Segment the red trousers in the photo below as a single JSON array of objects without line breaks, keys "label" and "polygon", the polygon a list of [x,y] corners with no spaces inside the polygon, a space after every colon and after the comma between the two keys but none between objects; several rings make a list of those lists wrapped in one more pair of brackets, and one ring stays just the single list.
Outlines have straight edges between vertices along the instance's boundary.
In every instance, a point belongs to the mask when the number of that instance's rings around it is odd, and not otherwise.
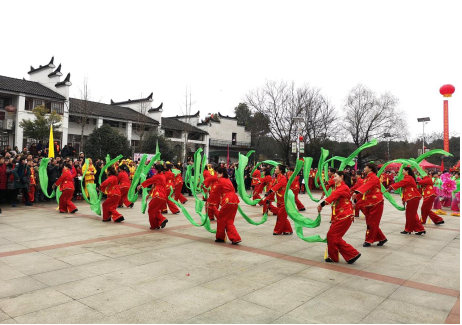
[{"label": "red trousers", "polygon": [[33,203],[35,201],[35,197],[36,185],[31,185],[29,188],[28,195],[29,193],[29,201]]},{"label": "red trousers", "polygon": [[123,216],[117,211],[117,206],[119,205],[120,197],[119,195],[115,195],[113,196],[108,196],[106,200],[102,203],[103,220],[108,220],[112,217],[113,221],[115,221],[121,217]]},{"label": "red trousers", "polygon": [[166,204],[164,199],[158,198],[154,198],[150,200],[148,210],[149,220],[151,229],[154,229],[160,227],[162,223],[166,219],[162,214],[161,212],[163,208]]},{"label": "red trousers", "polygon": [[274,214],[275,215],[277,215],[279,210],[276,206],[272,205],[272,201],[266,199],[264,200],[263,201],[263,213],[267,213],[268,211],[268,210]]},{"label": "red trousers", "polygon": [[459,203],[457,199],[453,194],[451,206],[451,210],[455,212],[459,212],[460,210],[459,205],[460,201]]},{"label": "red trousers", "polygon": [[182,183],[178,183],[180,184],[175,185],[174,197],[175,201],[177,201],[183,204],[188,200],[181,194],[183,184]]},{"label": "red trousers", "polygon": [[[180,211],[176,204],[167,199],[168,200],[164,201],[164,204],[162,208],[162,211],[167,211],[167,205],[168,207],[172,214],[178,213]],[[167,196],[170,195],[171,188],[169,187],[166,192]]]},{"label": "red trousers", "polygon": [[425,231],[425,229],[419,219],[418,213],[417,213],[419,206],[420,201],[421,197],[416,197],[406,202],[406,207],[405,214],[406,218],[405,231],[410,232],[414,232],[412,231],[418,232]]},{"label": "red trousers", "polygon": [[[254,190],[252,200],[261,199],[262,199],[260,195],[258,195],[262,192],[258,193],[258,192]],[[261,206],[263,205],[263,201],[265,200],[261,200],[258,204]]]},{"label": "red trousers", "polygon": [[383,201],[373,206],[364,207],[364,212],[366,219],[367,229],[365,238],[365,242],[369,243],[373,243],[377,241],[381,241],[386,239],[385,235],[382,232],[380,228],[380,223],[384,207],[384,203]]},{"label": "red trousers", "polygon": [[364,205],[360,199],[359,202],[358,200],[355,206],[355,217],[359,217],[359,212],[361,211],[365,216],[365,209]]},{"label": "red trousers", "polygon": [[121,194],[120,199],[118,205],[119,206],[125,205],[127,207],[131,205],[133,203],[128,200],[128,192],[130,187],[122,187],[120,188]]},{"label": "red trousers", "polygon": [[427,221],[427,217],[429,217],[435,224],[445,220],[436,214],[432,211],[432,206],[434,202],[434,196],[432,196],[425,199],[424,199],[423,203],[421,207],[421,221],[424,225]]},{"label": "red trousers", "polygon": [[206,202],[206,205],[205,205],[208,216],[210,220],[215,220],[215,217],[218,218],[218,215],[219,211],[217,207],[217,204],[210,203]]},{"label": "red trousers", "polygon": [[354,247],[344,241],[343,237],[350,227],[354,219],[353,215],[341,220],[333,220],[329,230],[327,234],[327,247],[328,257],[334,262],[339,262],[339,252],[346,261],[348,261],[357,256],[359,253]]},{"label": "red trousers", "polygon": [[442,209],[441,201],[439,196],[436,196],[434,200],[434,203],[433,208],[438,210],[441,209]]},{"label": "red trousers", "polygon": [[220,239],[224,240],[226,233],[231,242],[238,242],[242,240],[238,233],[234,225],[235,216],[237,212],[238,208],[238,204],[225,204],[221,209],[218,214],[217,219],[217,224],[216,239]]},{"label": "red trousers", "polygon": [[293,231],[290,222],[289,223],[287,212],[284,204],[278,204],[277,220],[273,231],[275,233],[280,234],[284,232],[287,233],[292,233]]},{"label": "red trousers", "polygon": [[294,194],[295,200],[296,205],[298,210],[304,209],[305,208],[303,204],[301,202],[298,197],[299,193],[300,190],[298,189],[294,190],[292,190]]},{"label": "red trousers", "polygon": [[59,211],[61,212],[68,213],[73,211],[77,209],[75,205],[73,204],[72,200],[74,192],[74,190],[72,189],[67,189],[62,192],[62,193],[59,199]]}]

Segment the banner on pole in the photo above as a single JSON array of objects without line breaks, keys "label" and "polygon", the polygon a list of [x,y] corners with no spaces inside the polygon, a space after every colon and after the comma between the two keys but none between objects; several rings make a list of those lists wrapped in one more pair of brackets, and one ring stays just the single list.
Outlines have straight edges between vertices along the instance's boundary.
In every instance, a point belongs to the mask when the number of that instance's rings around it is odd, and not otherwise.
[{"label": "banner on pole", "polygon": [[448,152],[449,152],[449,134],[448,115],[448,100],[444,100],[444,150]]},{"label": "banner on pole", "polygon": [[292,142],[292,153],[297,153],[297,143],[296,142]]}]

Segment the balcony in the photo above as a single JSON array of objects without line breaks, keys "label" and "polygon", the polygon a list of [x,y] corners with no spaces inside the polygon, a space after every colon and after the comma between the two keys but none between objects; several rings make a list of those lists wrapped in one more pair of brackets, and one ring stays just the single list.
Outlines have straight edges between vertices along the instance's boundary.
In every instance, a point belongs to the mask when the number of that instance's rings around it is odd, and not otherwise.
[{"label": "balcony", "polygon": [[209,143],[211,147],[225,147],[229,146],[231,148],[251,148],[251,143],[249,142],[241,142],[237,141],[235,145],[232,144],[232,141],[220,140],[216,140],[210,139],[210,143]]}]

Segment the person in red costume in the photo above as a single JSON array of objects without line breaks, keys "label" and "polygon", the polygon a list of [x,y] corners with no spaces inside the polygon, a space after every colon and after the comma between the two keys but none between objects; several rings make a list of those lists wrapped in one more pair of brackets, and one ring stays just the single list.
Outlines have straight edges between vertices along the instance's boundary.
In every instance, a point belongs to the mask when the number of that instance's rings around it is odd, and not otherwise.
[{"label": "person in red costume", "polygon": [[103,222],[111,222],[111,215],[114,222],[123,222],[124,218],[117,210],[121,196],[121,193],[117,176],[117,172],[114,166],[109,166],[107,170],[107,178],[100,186],[100,190],[107,195],[107,199],[102,203]]},{"label": "person in red costume", "polygon": [[[253,195],[252,200],[261,199],[260,193],[261,194],[263,190],[263,187],[260,186],[262,182],[261,177],[261,171],[258,169],[257,169],[253,172],[252,177],[251,186],[253,189]],[[260,206],[263,205],[263,201],[262,199],[259,203]]]},{"label": "person in red costume", "polygon": [[61,177],[52,185],[53,189],[59,186],[60,192],[61,190],[61,195],[59,199],[59,209],[60,213],[74,213],[78,211],[77,207],[73,204],[72,200],[74,192],[74,180],[72,175],[70,171],[72,168],[72,164],[67,164],[63,166],[63,171]]},{"label": "person in red costume", "polygon": [[383,246],[388,240],[382,232],[380,228],[380,222],[382,217],[384,206],[384,199],[381,190],[381,184],[382,184],[376,174],[377,173],[377,169],[376,165],[372,163],[367,163],[364,169],[366,176],[363,185],[355,189],[356,197],[356,203],[363,207],[363,213],[365,214],[367,227],[365,241],[362,247],[370,247],[373,243],[379,241],[378,246]]},{"label": "person in red costume", "polygon": [[161,212],[163,207],[166,203],[167,198],[166,193],[166,184],[165,175],[162,173],[163,169],[163,165],[158,164],[154,167],[157,172],[155,175],[148,179],[138,186],[138,190],[141,187],[145,188],[152,185],[150,195],[152,198],[149,203],[148,212],[150,225],[150,229],[157,229],[164,228],[169,220],[163,216]]},{"label": "person in red costume", "polygon": [[[293,192],[294,193],[295,201],[297,208],[300,211],[305,211],[306,209],[299,199],[298,197],[300,190],[300,185],[299,180],[300,176],[298,175],[297,175],[292,183],[290,188]],[[287,174],[287,178],[290,179],[295,170],[295,168],[290,166],[289,171]]]},{"label": "person in red costume", "polygon": [[118,181],[120,189],[121,195],[120,200],[117,207],[121,208],[125,205],[126,207],[131,208],[134,206],[134,203],[129,201],[128,198],[128,194],[131,184],[129,177],[129,172],[130,174],[128,167],[124,164],[122,164],[118,166]]},{"label": "person in red costume", "polygon": [[[354,184],[350,189],[351,195],[354,195],[354,191],[358,188],[364,184],[364,178],[362,174],[357,173],[355,176],[355,179]],[[360,216],[359,214],[360,210],[364,215],[364,207],[362,203],[365,202],[361,200],[361,201],[356,202],[355,206],[354,204],[354,209],[355,217],[359,217]]]},{"label": "person in red costume", "polygon": [[350,227],[354,219],[352,205],[350,198],[350,190],[344,181],[344,175],[343,171],[338,171],[334,174],[334,178],[336,186],[332,193],[323,201],[317,206],[318,214],[326,204],[332,204],[332,223],[327,234],[327,255],[324,260],[327,262],[339,262],[339,252],[348,264],[353,264],[361,255],[354,247],[344,241],[343,237]]},{"label": "person in red costume", "polygon": [[308,186],[310,190],[313,190],[315,188],[315,184],[314,180],[316,175],[316,170],[315,172],[313,168],[311,168],[309,173],[309,177]]},{"label": "person in red costume", "polygon": [[234,187],[230,180],[229,181],[227,170],[223,167],[218,167],[217,172],[218,184],[216,188],[216,191],[221,198],[221,208],[217,217],[217,225],[216,238],[215,242],[224,242],[226,233],[232,244],[236,245],[241,242],[241,238],[238,233],[234,225],[235,216],[238,209],[239,198],[235,193]]},{"label": "person in red costume", "polygon": [[[329,168],[328,171],[328,181],[325,181],[324,186],[325,184],[326,191],[330,191],[328,190],[335,187],[335,182],[334,177],[336,170],[335,168]],[[320,189],[323,191],[322,193],[321,200],[325,197],[325,195],[324,191],[322,190],[322,186],[321,184]]]},{"label": "person in red costume", "polygon": [[[261,183],[257,186],[261,187],[257,190],[263,192],[263,190],[266,186],[266,190],[269,192],[272,186],[275,181],[271,175],[269,169],[266,169],[262,171],[262,172],[264,176],[261,180]],[[272,205],[272,201],[273,203],[275,201],[274,196],[274,192],[269,195],[264,197],[262,201],[263,201],[263,214],[264,214],[268,212],[268,210],[274,214],[272,215],[277,215],[278,211],[277,207]]]},{"label": "person in red costume", "polygon": [[436,225],[444,224],[444,220],[439,216],[432,211],[432,207],[436,197],[436,193],[434,189],[433,182],[432,178],[429,175],[425,176],[417,183],[421,188],[423,199],[423,203],[421,207],[421,224],[426,224],[428,216]]},{"label": "person in red costume", "polygon": [[165,204],[163,207],[163,212],[167,211],[167,207],[168,205],[168,209],[173,213],[171,214],[176,214],[180,213],[180,211],[176,204],[168,200],[168,195],[169,197],[171,191],[174,187],[174,180],[175,176],[171,170],[173,166],[173,165],[168,162],[166,164],[166,171],[164,171],[164,173],[166,181],[166,195],[167,201],[166,199]]},{"label": "person in red costume", "polygon": [[275,169],[276,181],[268,193],[264,194],[267,196],[274,192],[277,204],[278,211],[277,216],[277,220],[273,231],[273,235],[291,235],[293,232],[291,225],[288,219],[287,212],[285,208],[284,200],[286,187],[287,183],[287,179],[284,174],[287,166],[279,164]]},{"label": "person in red costume", "polygon": [[406,209],[405,210],[406,222],[404,231],[400,232],[403,234],[411,234],[412,232],[416,232],[416,235],[421,235],[426,233],[425,229],[419,219],[418,213],[417,213],[419,205],[421,199],[421,195],[417,187],[415,176],[413,170],[409,167],[404,167],[403,171],[404,179],[389,186],[389,188],[385,191],[396,190],[402,187],[402,199]]},{"label": "person in red costume", "polygon": [[31,173],[29,187],[29,192],[28,190],[29,197],[29,201],[32,203],[34,203],[35,199],[36,186],[37,184],[35,174],[35,170],[33,164],[35,163],[31,162],[32,165],[30,169]]},{"label": "person in red costume", "polygon": [[220,204],[221,199],[220,194],[217,190],[219,184],[217,174],[216,176],[216,172],[214,175],[209,177],[205,180],[203,185],[204,189],[208,194],[207,199],[203,198],[206,202],[206,211],[208,215],[210,220],[213,221],[216,217],[218,220],[218,215],[219,211],[218,208]]},{"label": "person in red costume", "polygon": [[[175,201],[182,203],[180,204],[185,204],[188,200],[185,198],[181,192],[183,187],[183,183],[184,183],[181,173],[182,172],[179,172],[174,178],[175,194],[175,198],[174,196]],[[180,165],[176,166],[175,165],[175,169],[179,171],[180,171],[180,166]]]}]

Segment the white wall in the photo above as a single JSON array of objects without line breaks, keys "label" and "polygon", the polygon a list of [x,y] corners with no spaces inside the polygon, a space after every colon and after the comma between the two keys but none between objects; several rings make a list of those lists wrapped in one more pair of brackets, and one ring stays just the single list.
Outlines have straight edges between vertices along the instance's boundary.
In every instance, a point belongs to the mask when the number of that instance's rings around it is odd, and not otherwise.
[{"label": "white wall", "polygon": [[217,140],[232,141],[232,133],[237,133],[236,142],[251,142],[251,132],[245,130],[245,127],[237,124],[237,120],[232,119],[220,118],[220,122],[212,122],[206,125],[200,125],[197,127],[209,133],[210,139]]}]

